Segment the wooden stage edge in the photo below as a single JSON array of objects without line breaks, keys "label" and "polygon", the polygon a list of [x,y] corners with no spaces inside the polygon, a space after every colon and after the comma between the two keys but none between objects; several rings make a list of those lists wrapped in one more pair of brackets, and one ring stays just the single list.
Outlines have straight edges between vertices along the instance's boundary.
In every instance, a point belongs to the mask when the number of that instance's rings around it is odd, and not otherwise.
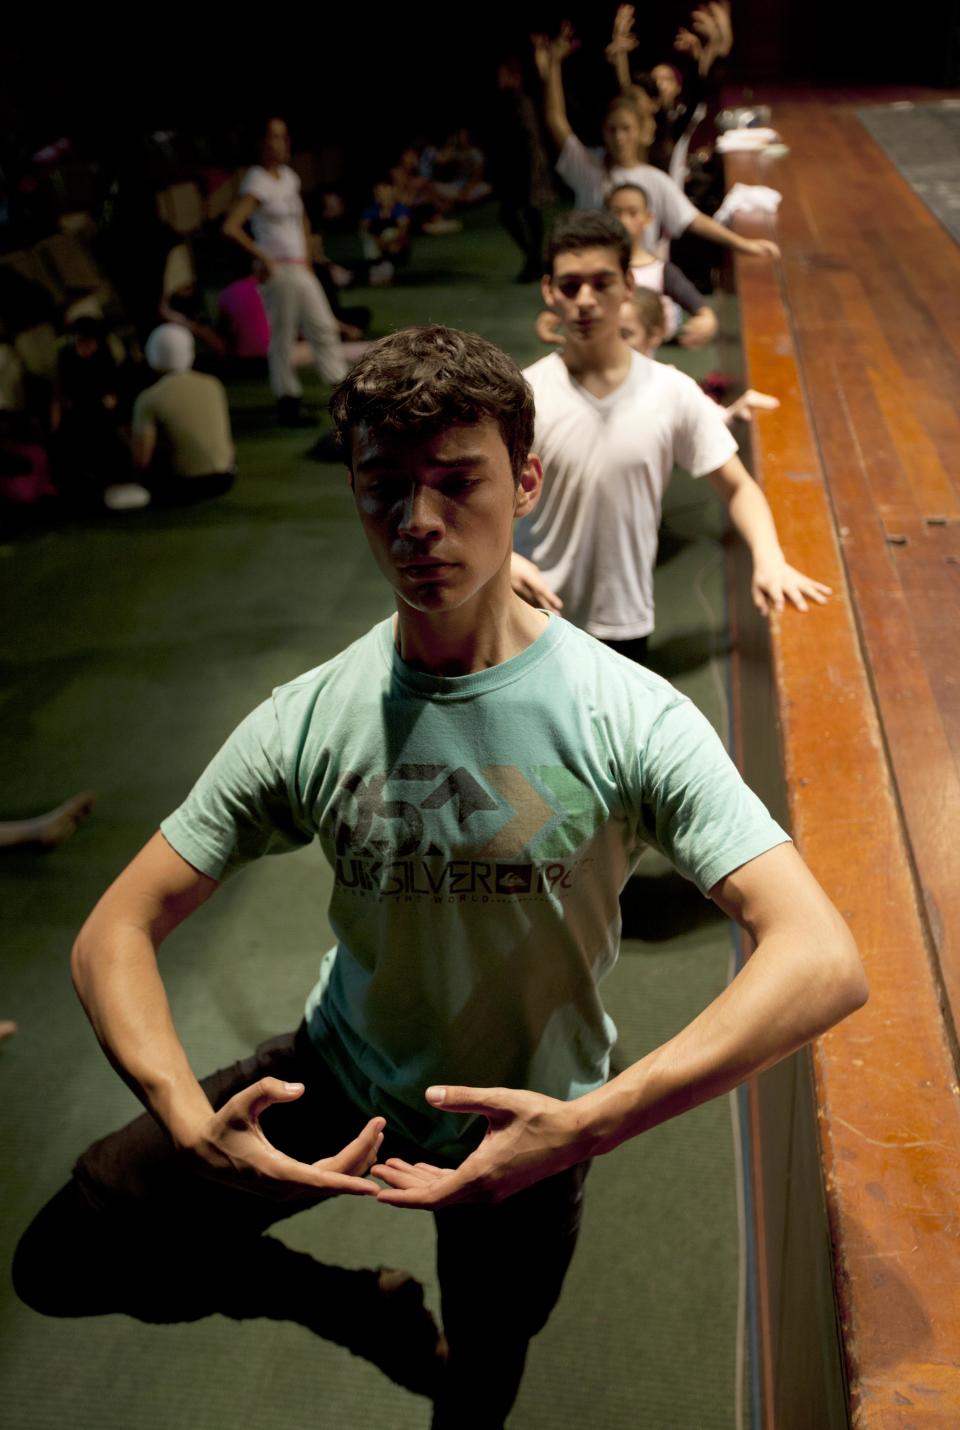
[{"label": "wooden stage edge", "polygon": [[[773,122],[790,150],[783,158],[729,156],[727,182],[766,184],[784,195],[778,219],[739,218],[738,231],[776,237],[782,261],[736,260],[746,380],[782,400],[778,412],[758,414],[753,433],[754,471],[767,493],[790,561],[835,589],[830,604],[805,616],[788,611],[771,630],[773,691],[790,822],[798,847],[851,926],[867,968],[872,994],[866,1007],[819,1041],[813,1055],[820,1158],[832,1246],[834,1281],[851,1421],[857,1427],[960,1425],[960,1112],[954,1029],[960,1021],[960,350],[960,250],[861,125],[854,110],[872,95],[766,96],[758,86],[752,99],[773,103]],[[767,1425],[801,1424],[788,1407],[775,1419],[778,1313],[768,1304],[763,1330]],[[879,98],[944,99],[902,91]]]}]

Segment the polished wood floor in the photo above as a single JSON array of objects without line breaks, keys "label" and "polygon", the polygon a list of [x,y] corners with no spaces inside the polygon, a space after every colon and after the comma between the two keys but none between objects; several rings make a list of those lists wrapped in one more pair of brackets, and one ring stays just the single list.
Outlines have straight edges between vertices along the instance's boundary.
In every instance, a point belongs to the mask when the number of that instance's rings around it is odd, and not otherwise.
[{"label": "polished wood floor", "polygon": [[774,234],[783,257],[775,268],[752,259],[737,263],[748,381],[785,399],[782,411],[756,423],[755,455],[788,550],[838,588],[835,606],[813,626],[785,618],[773,638],[790,813],[799,842],[858,936],[873,987],[870,1005],[820,1044],[816,1062],[824,1175],[833,1231],[837,1284],[855,1424],[954,1424],[960,1412],[960,1275],[956,1215],[960,1160],[955,1032],[960,1016],[960,249],[861,125],[855,109],[873,98],[936,100],[902,91],[892,95],[764,95],[789,154],[779,158],[731,157],[728,180],[766,184],[783,194],[776,225],[748,217],[737,222],[744,232]]}]

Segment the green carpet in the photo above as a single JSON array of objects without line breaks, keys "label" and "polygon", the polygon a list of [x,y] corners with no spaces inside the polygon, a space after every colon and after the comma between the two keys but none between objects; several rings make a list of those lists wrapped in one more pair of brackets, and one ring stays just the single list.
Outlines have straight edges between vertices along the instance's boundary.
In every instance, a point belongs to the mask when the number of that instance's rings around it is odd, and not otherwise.
[{"label": "green carpet", "polygon": [[[0,1144],[4,1149],[0,1301],[0,1422],[22,1430],[221,1430],[222,1426],[298,1430],[376,1424],[388,1430],[428,1426],[430,1406],[357,1357],[289,1322],[212,1319],[155,1327],[118,1315],[77,1321],[43,1318],[15,1300],[7,1270],[17,1236],[37,1208],[64,1180],[78,1151],[135,1110],[134,1100],[103,1060],[70,987],[67,964],[71,938],[99,893],[177,802],[233,724],[272,687],[329,657],[390,610],[390,601],[361,539],[343,472],[304,459],[309,434],[276,434],[267,389],[248,385],[230,391],[237,418],[240,481],[229,497],[201,509],[112,515],[29,534],[0,549],[4,609],[1,818],[39,812],[81,787],[97,790],[99,801],[91,822],[54,855],[6,855],[0,863],[4,917],[1,1015],[19,1021],[19,1035],[0,1047]],[[511,1427],[724,1427],[733,1424],[737,1271],[736,1204],[729,1106],[725,1098],[620,1149],[593,1169],[581,1244],[557,1312],[534,1347]],[[161,957],[176,1020],[194,1065],[202,1072],[247,1052],[257,1040],[295,1024],[330,933],[324,914],[330,877],[317,852],[309,851],[259,865],[228,886],[167,944]],[[618,1064],[624,1066],[682,1025],[724,985],[730,946],[728,930],[699,896],[650,856],[630,900],[630,937],[606,986],[606,1001],[621,1030]],[[481,331],[527,362],[541,353],[531,331],[538,293],[511,283],[518,257],[484,211],[460,235],[418,241],[411,270],[395,289],[357,296],[374,307],[377,333],[414,321],[438,320]],[[653,660],[723,728],[725,670],[710,651],[722,644],[721,513],[707,488],[680,476],[668,492]],[[430,1218],[346,1200],[300,1215],[279,1233],[289,1245],[344,1266],[406,1266],[422,1279],[436,1305]],[[697,376],[716,363],[710,350],[696,357]],[[675,348],[668,360],[693,365]]]}]

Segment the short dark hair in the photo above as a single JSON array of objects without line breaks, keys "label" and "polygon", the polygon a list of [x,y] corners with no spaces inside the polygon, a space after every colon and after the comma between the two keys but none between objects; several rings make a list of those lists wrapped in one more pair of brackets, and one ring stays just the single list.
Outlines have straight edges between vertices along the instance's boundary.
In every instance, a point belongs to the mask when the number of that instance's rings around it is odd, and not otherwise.
[{"label": "short dark hair", "polygon": [[646,207],[650,209],[650,200],[649,195],[645,189],[640,185],[632,182],[624,182],[616,185],[605,195],[605,204],[608,208],[611,201],[617,194],[625,191],[638,193],[642,198]]},{"label": "short dark hair", "polygon": [[626,274],[629,269],[632,246],[630,238],[622,223],[608,212],[601,210],[574,210],[560,218],[554,226],[548,243],[546,259],[548,275],[552,275],[556,257],[563,253],[597,247],[612,248],[617,254],[622,271]]},{"label": "short dark hair", "polygon": [[455,424],[474,424],[489,418],[496,422],[510,458],[514,479],[518,481],[533,443],[534,417],[533,395],[514,360],[494,344],[476,334],[434,324],[402,329],[372,344],[331,396],[330,408],[341,450],[349,466],[352,431],[359,425],[404,436],[426,438]]}]

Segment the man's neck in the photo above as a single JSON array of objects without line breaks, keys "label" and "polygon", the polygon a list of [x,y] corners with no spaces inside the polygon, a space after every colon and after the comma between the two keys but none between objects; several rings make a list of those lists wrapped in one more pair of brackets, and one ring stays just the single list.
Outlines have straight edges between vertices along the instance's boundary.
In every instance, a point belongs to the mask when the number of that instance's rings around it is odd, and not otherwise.
[{"label": "man's neck", "polygon": [[562,358],[572,377],[593,396],[605,397],[621,386],[629,374],[632,358],[632,350],[617,332],[610,336],[585,342],[577,340],[575,336],[569,333],[562,354]]},{"label": "man's neck", "polygon": [[432,675],[448,677],[470,674],[497,666],[521,653],[543,633],[548,617],[512,593],[508,578],[505,591],[493,593],[482,592],[457,610],[440,613],[426,613],[415,610],[400,599],[394,625],[394,641],[399,654],[408,665]]}]

